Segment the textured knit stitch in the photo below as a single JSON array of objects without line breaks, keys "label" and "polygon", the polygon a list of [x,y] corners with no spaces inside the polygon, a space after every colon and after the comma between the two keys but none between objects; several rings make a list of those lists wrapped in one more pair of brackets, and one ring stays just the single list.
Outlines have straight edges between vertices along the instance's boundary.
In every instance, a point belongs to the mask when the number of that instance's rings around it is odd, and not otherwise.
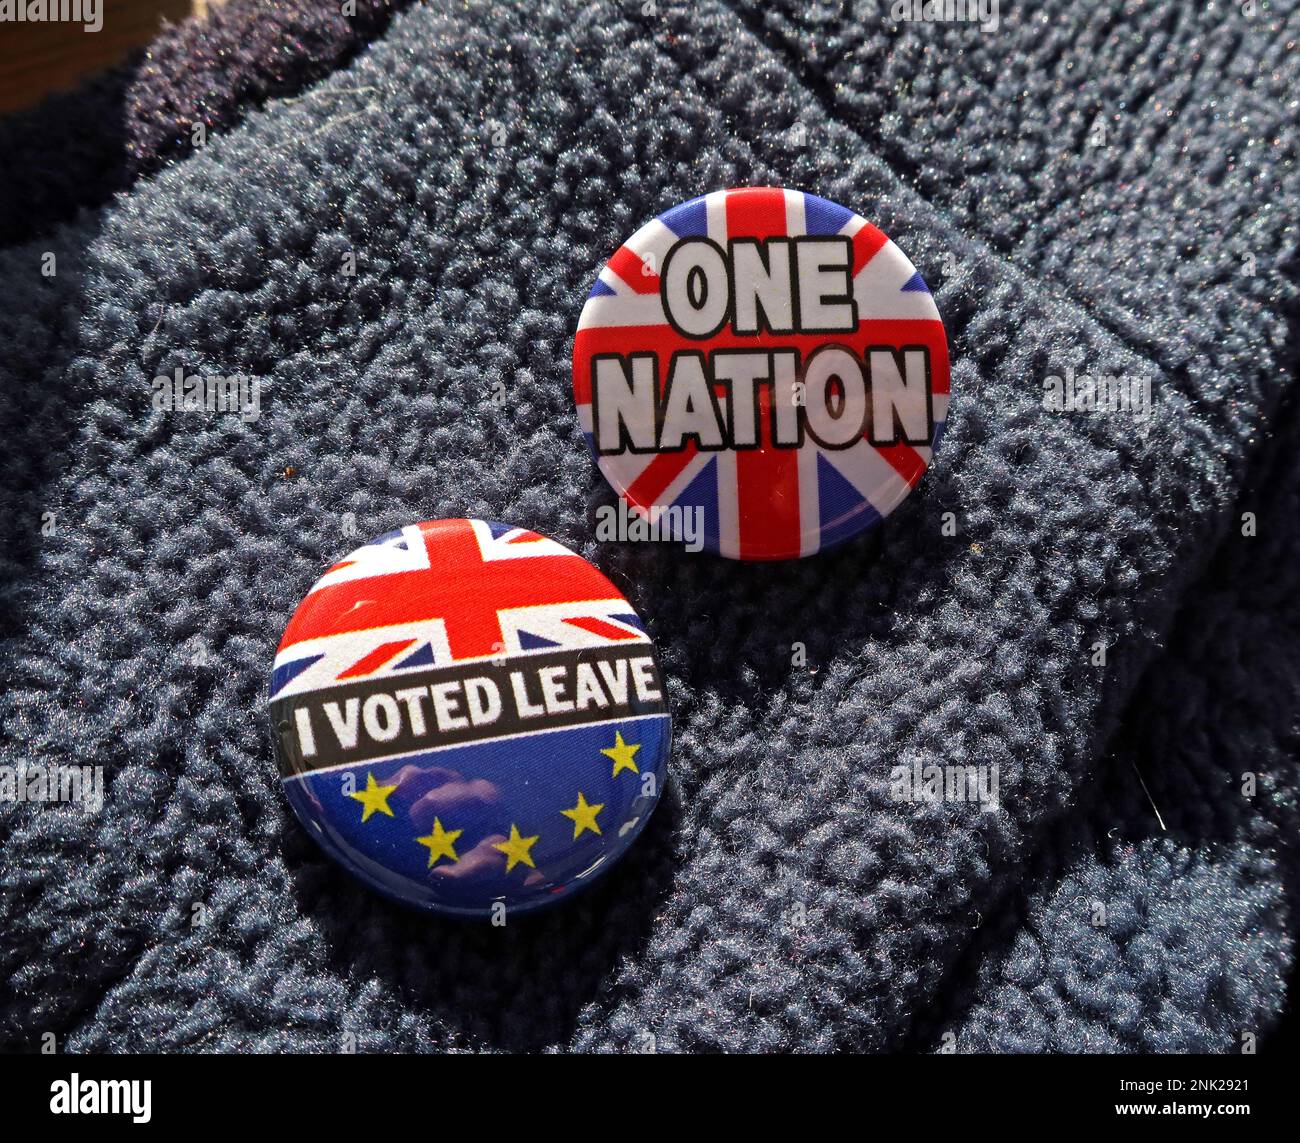
[{"label": "textured knit stitch", "polygon": [[1127,721],[1076,814],[1047,836],[1029,867],[1034,874],[972,945],[938,1006],[924,1017],[915,1045],[943,1049],[948,1032],[957,1051],[1242,1051],[1244,1033],[1260,1037],[1262,1016],[1283,1010],[1287,975],[1294,965],[1294,916],[1298,905],[1300,760],[1295,714],[1300,705],[1300,599],[1295,589],[1296,541],[1291,523],[1300,511],[1300,427],[1292,400],[1211,567],[1185,597],[1165,652],[1136,687]]},{"label": "textured knit stitch", "polygon": [[[71,808],[0,807],[2,1039],[26,1047],[52,1029],[69,1049],[335,1049],[349,1031],[360,1049],[533,1048],[729,1050],[936,1047],[950,1031],[962,1047],[1231,1048],[1236,1028],[1268,1030],[1281,1009],[1295,866],[1283,839],[1295,836],[1293,654],[1272,675],[1249,652],[1261,594],[1295,592],[1275,508],[1266,546],[1241,552],[1236,522],[1294,367],[1296,133],[1281,93],[1296,82],[1297,15],[1198,15],[1172,3],[1133,10],[1122,27],[1079,5],[1005,11],[999,37],[929,25],[895,29],[877,13],[817,29],[721,4],[413,6],[371,48],[302,99],[266,109],[57,235],[58,277],[41,279],[36,245],[0,253],[0,397],[13,449],[3,463],[6,640],[0,674],[5,757],[104,764],[110,796],[97,818]],[[495,930],[438,923],[386,904],[334,867],[300,830],[281,796],[260,714],[267,664],[300,594],[355,537],[442,515],[480,515],[536,527],[592,557],[630,597],[660,647],[675,715],[674,780],[646,833],[620,868],[567,907]],[[646,218],[705,189],[753,183],[796,185],[854,207],[896,239],[929,281],[952,340],[954,399],[945,443],[919,489],[873,536],[807,562],[751,567],[656,546],[595,546],[591,514],[611,496],[584,449],[569,399],[568,352],[579,303],[608,253]],[[261,420],[197,419],[151,411],[149,379],[177,368],[265,377]],[[1042,379],[1067,365],[1151,382],[1153,418],[1050,413],[1042,404]],[[1000,810],[893,800],[889,769],[913,761],[1000,766]],[[1057,129],[1080,98],[1060,74],[1131,134],[1104,163]],[[1180,72],[1132,66],[1154,36],[1175,59],[1219,52],[1180,100]],[[1251,803],[1236,792],[1239,751],[1256,741],[1279,776]],[[1019,100],[978,94],[1006,73],[1056,77]],[[1235,560],[1264,560],[1256,595],[1232,596]],[[1232,694],[1279,706],[1262,726],[1251,703],[1202,699],[1220,673]],[[928,149],[923,106],[961,96]],[[1164,837],[1130,776],[1136,764],[1171,829]],[[1002,152],[1021,173],[1010,195],[991,158]],[[1241,146],[1229,171],[1203,137]],[[1105,930],[1074,898],[1107,902]],[[1209,622],[1228,624],[1213,648],[1196,641]],[[366,88],[365,102],[340,115],[344,92]],[[896,57],[907,83],[880,83]],[[1290,611],[1270,637],[1295,633]]]}]

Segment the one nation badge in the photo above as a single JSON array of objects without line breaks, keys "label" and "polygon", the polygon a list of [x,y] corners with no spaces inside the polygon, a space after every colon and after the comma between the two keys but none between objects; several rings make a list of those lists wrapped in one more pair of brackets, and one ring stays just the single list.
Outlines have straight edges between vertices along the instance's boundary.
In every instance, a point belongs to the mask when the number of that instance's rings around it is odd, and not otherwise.
[{"label": "one nation badge", "polygon": [[631,605],[604,575],[571,550],[532,531],[484,520],[449,519],[415,524],[377,538],[336,563],[313,585],[286,628],[272,667],[269,708],[283,786],[298,817],[325,850],[360,879],[400,902],[441,914],[495,919],[557,901],[596,878],[626,852],[656,805],[665,779],[671,728],[664,686],[650,640]]},{"label": "one nation badge", "polygon": [[653,522],[699,519],[704,548],[734,559],[773,560],[810,556],[873,527],[902,501],[921,478],[942,435],[949,399],[949,357],[944,327],[923,277],[888,236],[853,211],[806,192],[760,187],[713,192],[673,208],[635,232],[602,269],[581,314],[574,343],[573,386],[581,427],[604,475],[634,511]]}]

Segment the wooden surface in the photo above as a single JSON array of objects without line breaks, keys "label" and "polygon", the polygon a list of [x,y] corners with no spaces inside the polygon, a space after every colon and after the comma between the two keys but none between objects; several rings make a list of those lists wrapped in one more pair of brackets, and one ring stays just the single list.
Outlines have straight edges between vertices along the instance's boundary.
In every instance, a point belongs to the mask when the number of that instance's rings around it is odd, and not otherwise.
[{"label": "wooden surface", "polygon": [[0,22],[0,114],[37,103],[47,93],[76,86],[79,82],[123,59],[134,48],[145,45],[157,35],[164,21],[179,22],[193,11],[202,16],[213,0],[101,0],[102,28],[99,32],[87,33],[81,23],[28,22]]}]

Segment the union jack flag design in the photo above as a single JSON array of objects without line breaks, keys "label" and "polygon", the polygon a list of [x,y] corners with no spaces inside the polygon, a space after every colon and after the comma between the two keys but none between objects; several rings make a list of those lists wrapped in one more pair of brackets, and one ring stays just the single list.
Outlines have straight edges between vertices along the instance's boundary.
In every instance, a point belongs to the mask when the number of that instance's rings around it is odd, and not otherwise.
[{"label": "union jack flag design", "polygon": [[376,538],[337,562],[313,587],[285,630],[273,666],[269,698],[279,699],[353,681],[394,676],[475,660],[648,641],[639,619],[617,589],[589,563],[560,544],[528,530],[487,521],[458,519],[418,523]]},{"label": "union jack flag design", "polygon": [[[950,396],[947,340],[937,309],[921,274],[888,237],[853,211],[808,193],[774,188],[744,188],[710,193],[673,208],[637,231],[603,267],[581,314],[574,347],[574,393],[581,426],[603,472],[632,509],[644,514],[676,506],[702,513],[705,546],[727,557],[758,560],[802,557],[830,547],[878,523],[903,500],[921,478],[942,435]],[[928,436],[885,440],[867,431],[831,448],[804,433],[796,446],[774,441],[776,377],[756,390],[758,438],[746,447],[708,448],[689,438],[683,447],[610,449],[597,440],[593,412],[593,373],[601,358],[630,362],[638,355],[654,355],[659,402],[663,402],[668,362],[678,354],[740,350],[790,350],[801,372],[817,349],[837,345],[866,360],[870,350],[925,350],[925,394],[906,393],[906,400],[927,403],[921,411]],[[787,331],[738,332],[734,309],[705,339],[685,333],[671,318],[661,277],[675,248],[688,240],[707,239],[722,253],[741,240],[840,238],[852,244],[846,265],[857,327],[838,332],[804,330],[796,323]],[[838,400],[837,382],[829,382],[828,401]],[[714,392],[723,397],[726,385],[713,384]],[[662,403],[654,415],[663,420]]]}]

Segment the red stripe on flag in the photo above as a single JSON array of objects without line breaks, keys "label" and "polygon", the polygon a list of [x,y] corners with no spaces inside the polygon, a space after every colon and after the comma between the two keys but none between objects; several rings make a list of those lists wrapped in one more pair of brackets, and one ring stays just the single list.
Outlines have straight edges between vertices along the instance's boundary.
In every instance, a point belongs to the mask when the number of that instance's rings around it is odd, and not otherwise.
[{"label": "red stripe on flag", "polygon": [[771,389],[765,386],[759,393],[762,433],[760,448],[736,450],[736,482],[740,558],[759,560],[775,558],[788,558],[799,553],[801,547],[800,500],[797,450],[775,448],[771,442]]},{"label": "red stripe on flag", "polygon": [[288,623],[279,650],[313,638],[442,618],[453,659],[483,657],[500,652],[503,636],[498,611],[528,606],[620,599],[619,591],[595,568],[573,552],[486,562],[470,522],[460,519],[420,524],[429,559],[429,568],[343,582],[314,590]]},{"label": "red stripe on flag", "polygon": [[568,624],[601,637],[613,640],[637,639],[638,635],[595,617],[571,617],[563,621]]},{"label": "red stripe on flag", "polygon": [[885,459],[906,481],[910,487],[914,487],[925,471],[926,463],[913,447],[903,443],[887,446],[874,446],[881,457]]},{"label": "red stripe on flag", "polygon": [[647,508],[658,502],[665,491],[680,474],[697,453],[698,449],[693,441],[689,441],[681,451],[659,453],[650,461],[625,492],[625,497],[629,504]]},{"label": "red stripe on flag", "polygon": [[853,237],[854,259],[852,270],[852,276],[856,276],[885,244],[888,240],[887,236],[877,228],[867,222]]},{"label": "red stripe on flag", "polygon": [[606,266],[638,294],[654,294],[660,291],[660,280],[657,273],[647,272],[649,268],[642,258],[624,244],[609,260]]},{"label": "red stripe on flag", "polygon": [[383,643],[337,676],[338,680],[366,675],[382,666],[416,641],[416,638]]},{"label": "red stripe on flag", "polygon": [[786,232],[786,212],[784,191],[778,188],[758,187],[728,191],[726,199],[727,238],[784,236]]}]

